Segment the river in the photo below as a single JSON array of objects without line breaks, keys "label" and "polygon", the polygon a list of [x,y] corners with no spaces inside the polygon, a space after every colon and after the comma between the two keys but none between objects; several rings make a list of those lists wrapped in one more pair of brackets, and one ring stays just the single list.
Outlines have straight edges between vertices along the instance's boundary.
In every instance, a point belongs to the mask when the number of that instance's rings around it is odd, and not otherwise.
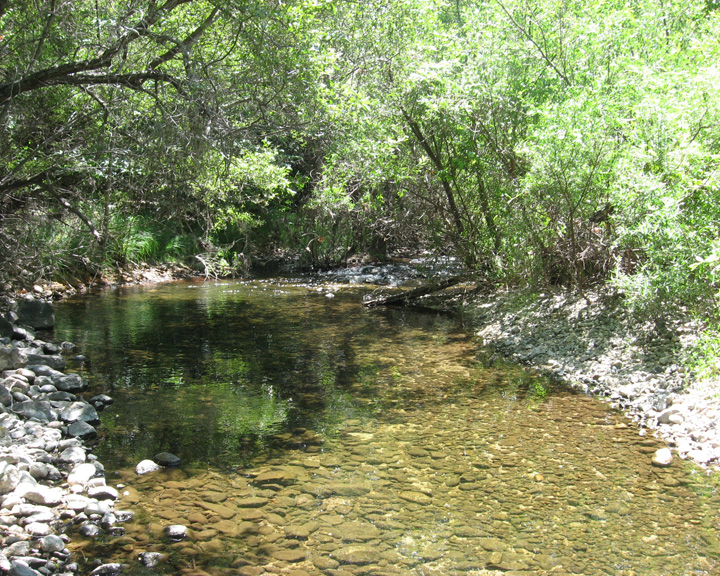
[{"label": "river", "polygon": [[[56,338],[73,341],[89,359],[85,369],[93,393],[107,393],[116,400],[102,415],[101,438],[94,451],[106,468],[107,479],[124,495],[117,507],[135,512],[122,537],[74,541],[76,556],[128,563],[127,574],[239,575],[283,574],[302,575],[569,575],[684,576],[717,574],[719,559],[720,496],[700,470],[679,460],[668,468],[653,467],[650,458],[662,444],[651,436],[641,436],[629,420],[600,401],[577,394],[519,367],[488,363],[462,318],[410,309],[366,309],[361,306],[362,290],[275,279],[239,282],[179,283],[115,289],[100,295],[73,299],[56,306]],[[181,467],[138,476],[134,465],[161,452],[170,452],[182,458]],[[150,570],[136,561],[142,552],[161,552],[166,559]],[[188,526],[188,538],[173,543],[163,534],[168,525]]]}]

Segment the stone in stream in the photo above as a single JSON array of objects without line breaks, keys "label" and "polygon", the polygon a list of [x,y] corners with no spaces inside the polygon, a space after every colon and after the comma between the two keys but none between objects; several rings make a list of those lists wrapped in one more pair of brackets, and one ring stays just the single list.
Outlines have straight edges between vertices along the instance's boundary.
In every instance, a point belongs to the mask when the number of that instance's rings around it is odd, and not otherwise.
[{"label": "stone in stream", "polygon": [[163,452],[158,454],[154,456],[154,461],[161,466],[166,467],[178,467],[181,463],[181,459],[173,454],[167,452]]},{"label": "stone in stream", "polygon": [[137,464],[136,469],[136,473],[139,475],[150,473],[161,469],[162,467],[152,460],[146,459]]},{"label": "stone in stream", "polygon": [[107,563],[109,564],[104,564],[98,567],[91,572],[89,576],[116,576],[123,572],[128,565],[117,563]]},{"label": "stone in stream", "polygon": [[93,406],[85,402],[74,402],[61,411],[60,417],[64,422],[71,423],[81,421],[90,424],[95,424],[99,423],[99,418],[97,412]]},{"label": "stone in stream", "polygon": [[97,430],[87,422],[81,421],[76,421],[68,426],[68,435],[75,438],[78,438],[84,441],[97,438]]},{"label": "stone in stream", "polygon": [[48,329],[53,328],[55,320],[53,307],[51,302],[37,299],[27,298],[18,301],[16,312],[19,324],[27,325],[35,329]]},{"label": "stone in stream", "polygon": [[671,465],[673,459],[671,450],[667,448],[661,448],[656,451],[653,457],[652,462],[653,465],[659,467],[667,467]]},{"label": "stone in stream", "polygon": [[170,525],[165,530],[165,535],[171,540],[175,541],[179,541],[187,538],[188,534],[188,530],[186,526],[182,525]]},{"label": "stone in stream", "polygon": [[156,552],[144,552],[139,554],[138,560],[144,567],[148,568],[152,568],[156,566],[166,558],[163,554]]},{"label": "stone in stream", "polygon": [[376,561],[377,557],[377,551],[376,547],[368,545],[351,545],[335,550],[331,556],[342,564],[352,564],[361,565],[370,564]]}]

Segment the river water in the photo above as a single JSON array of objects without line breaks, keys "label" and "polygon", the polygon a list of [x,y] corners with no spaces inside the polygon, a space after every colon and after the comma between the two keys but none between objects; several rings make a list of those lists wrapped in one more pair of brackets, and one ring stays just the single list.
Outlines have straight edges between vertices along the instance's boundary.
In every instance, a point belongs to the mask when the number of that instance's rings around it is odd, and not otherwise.
[{"label": "river water", "polygon": [[[273,574],[346,576],[357,575],[580,575],[675,576],[716,574],[720,563],[720,496],[702,472],[679,460],[666,470],[651,466],[651,455],[662,445],[601,402],[567,390],[518,367],[488,365],[463,320],[442,314],[399,309],[364,309],[361,291],[278,280],[248,282],[182,283],[113,290],[101,295],[70,300],[57,307],[56,337],[76,342],[90,361],[85,369],[94,393],[105,392],[116,400],[102,415],[101,438],[94,451],[106,468],[108,483],[119,486],[123,496],[117,507],[136,512],[123,537],[74,542],[76,556],[128,563],[127,574],[239,575]],[[138,477],[136,463],[165,450],[182,458],[182,466]],[[161,551],[167,558],[151,570],[137,563],[138,553]],[[177,524],[189,527],[189,538],[172,543],[163,536],[166,526]]]}]

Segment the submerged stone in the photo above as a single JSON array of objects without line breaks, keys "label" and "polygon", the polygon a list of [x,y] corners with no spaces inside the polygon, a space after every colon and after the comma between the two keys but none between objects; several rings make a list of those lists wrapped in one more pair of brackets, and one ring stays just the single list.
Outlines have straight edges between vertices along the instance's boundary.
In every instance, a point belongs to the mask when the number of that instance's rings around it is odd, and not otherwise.
[{"label": "submerged stone", "polygon": [[653,457],[652,462],[653,465],[659,467],[667,467],[672,464],[673,458],[671,450],[667,448],[661,448],[656,451]]}]

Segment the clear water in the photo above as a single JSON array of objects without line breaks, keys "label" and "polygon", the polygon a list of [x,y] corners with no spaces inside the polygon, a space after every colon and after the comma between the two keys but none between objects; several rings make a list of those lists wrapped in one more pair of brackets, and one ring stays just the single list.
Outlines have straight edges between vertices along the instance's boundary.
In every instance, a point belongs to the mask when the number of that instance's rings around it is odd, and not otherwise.
[{"label": "clear water", "polygon": [[[282,281],[176,284],[118,290],[62,303],[57,310],[56,337],[76,342],[92,361],[86,370],[94,393],[107,392],[116,402],[102,414],[102,439],[94,451],[107,468],[109,480],[123,486],[121,507],[137,512],[124,537],[77,543],[78,551],[90,558],[129,563],[129,573],[253,576],[268,573],[344,576],[356,574],[384,575],[525,574],[672,576],[715,574],[719,563],[720,496],[701,472],[679,461],[666,470],[651,466],[651,456],[662,445],[652,437],[641,437],[631,423],[599,401],[570,392],[520,368],[485,365],[470,332],[456,317],[404,309],[364,309],[360,292],[338,290],[331,299],[327,289]],[[183,459],[182,467],[140,477],[133,472],[136,463],[166,450]],[[176,544],[164,539],[163,529],[172,523],[190,527],[190,538]],[[168,558],[151,571],[139,566],[138,553],[159,550]]]}]

